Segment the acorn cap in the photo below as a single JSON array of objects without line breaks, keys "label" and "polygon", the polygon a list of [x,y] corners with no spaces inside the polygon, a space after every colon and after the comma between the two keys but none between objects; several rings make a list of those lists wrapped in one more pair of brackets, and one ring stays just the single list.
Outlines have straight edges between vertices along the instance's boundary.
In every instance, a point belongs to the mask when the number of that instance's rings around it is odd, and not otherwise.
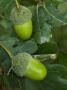
[{"label": "acorn cap", "polygon": [[14,7],[11,11],[11,13],[10,18],[14,25],[15,24],[23,24],[28,21],[32,18],[32,14],[30,10],[24,6],[20,5],[19,9],[18,11],[16,7]]},{"label": "acorn cap", "polygon": [[32,56],[30,54],[23,52],[25,53],[20,53],[17,55],[13,57],[12,64],[12,68],[13,70],[16,74],[17,75],[21,77],[24,76],[28,65],[30,61],[31,59],[32,61]]}]

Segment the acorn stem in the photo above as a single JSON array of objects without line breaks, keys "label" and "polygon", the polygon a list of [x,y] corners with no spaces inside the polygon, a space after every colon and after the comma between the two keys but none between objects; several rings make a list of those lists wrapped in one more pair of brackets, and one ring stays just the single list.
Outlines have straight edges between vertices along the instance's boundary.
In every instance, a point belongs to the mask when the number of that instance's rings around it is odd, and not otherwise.
[{"label": "acorn stem", "polygon": [[8,71],[7,75],[9,76],[10,73],[12,69],[12,66],[11,66]]},{"label": "acorn stem", "polygon": [[[48,59],[54,60],[58,57],[57,56],[56,54],[43,54],[39,55],[33,55],[34,58],[39,58],[40,60],[40,61],[44,61]],[[45,60],[43,60],[43,59],[44,59]]]},{"label": "acorn stem", "polygon": [[13,55],[4,45],[0,43],[0,47],[8,54],[11,60],[12,60],[13,56]]},{"label": "acorn stem", "polygon": [[20,10],[20,6],[17,0],[15,0],[16,3],[16,7],[18,11]]}]

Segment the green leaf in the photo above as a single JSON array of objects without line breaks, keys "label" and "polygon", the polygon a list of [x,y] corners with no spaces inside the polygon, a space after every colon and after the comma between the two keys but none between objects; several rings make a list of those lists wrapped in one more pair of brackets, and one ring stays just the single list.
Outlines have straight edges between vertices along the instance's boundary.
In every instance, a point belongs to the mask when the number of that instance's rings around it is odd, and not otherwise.
[{"label": "green leaf", "polygon": [[1,43],[9,50],[13,53],[15,54],[23,52],[26,52],[32,54],[36,52],[38,48],[37,44],[32,40],[26,41],[28,42],[23,42],[16,38],[11,37],[7,38],[7,39],[2,41]]},{"label": "green leaf", "polygon": [[[41,44],[46,42],[49,42],[52,36],[52,34],[51,34],[51,25],[49,23],[45,22],[46,21],[46,19],[48,20],[49,17],[48,16],[45,16],[44,10],[43,7],[39,7],[37,6],[36,10],[35,10],[35,13],[34,16],[35,18],[34,18],[33,23],[34,23],[34,33],[36,33],[34,35],[35,40],[37,43]],[[36,15],[36,18],[35,15]],[[48,17],[48,18],[45,17]]]},{"label": "green leaf", "polygon": [[59,27],[54,27],[53,30],[53,37],[56,42],[58,46],[59,50],[65,53],[67,53],[67,25],[63,25]]},{"label": "green leaf", "polygon": [[[66,9],[67,5],[67,1],[65,1],[61,3],[59,3],[56,7],[55,5],[57,4],[53,4],[51,1],[50,4],[47,0],[44,5],[44,8],[48,15],[51,16],[54,21],[51,20],[51,22],[54,26],[55,25],[58,24],[56,25],[60,24],[58,25],[63,24],[67,24],[67,18],[65,18],[67,14],[67,7]],[[58,23],[59,24],[56,23],[57,21]],[[63,8],[63,9],[62,10],[62,8]],[[54,23],[55,21],[55,24]]]},{"label": "green leaf", "polygon": [[11,0],[7,0],[3,1],[5,0],[0,0],[0,15],[3,16],[2,14],[4,14],[4,19],[6,15],[7,19],[8,18],[10,14],[10,12],[13,6],[15,6],[15,1],[13,0],[9,1]]}]

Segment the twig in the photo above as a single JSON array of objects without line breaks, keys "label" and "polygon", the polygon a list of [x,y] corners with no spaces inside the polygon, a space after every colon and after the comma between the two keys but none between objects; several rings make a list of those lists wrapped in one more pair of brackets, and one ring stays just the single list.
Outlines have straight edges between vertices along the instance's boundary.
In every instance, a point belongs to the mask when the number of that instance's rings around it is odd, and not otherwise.
[{"label": "twig", "polygon": [[20,6],[17,0],[15,0],[17,9],[19,11]]},{"label": "twig", "polygon": [[2,44],[1,43],[3,42],[0,42],[0,47],[8,54],[11,60],[12,60],[13,56],[13,54]]},{"label": "twig", "polygon": [[[40,58],[40,61],[44,61],[48,59],[50,59],[54,60],[58,57],[57,56],[56,54],[42,54],[38,55],[33,55],[34,58]],[[43,59],[45,60],[42,60]]]},{"label": "twig", "polygon": [[10,73],[12,69],[12,65],[8,71],[7,75],[9,76]]}]

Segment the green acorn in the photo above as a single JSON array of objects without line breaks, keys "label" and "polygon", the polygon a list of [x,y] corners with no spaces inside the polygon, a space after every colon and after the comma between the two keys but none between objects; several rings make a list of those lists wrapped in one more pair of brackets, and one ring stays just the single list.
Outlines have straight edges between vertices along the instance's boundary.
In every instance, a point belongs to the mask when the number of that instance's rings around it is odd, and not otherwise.
[{"label": "green acorn", "polygon": [[18,36],[19,37],[23,40],[27,40],[31,38],[32,32],[32,26],[33,28],[32,23],[32,19],[31,21],[32,17],[32,14],[30,10],[26,7],[21,5],[19,5],[19,9],[18,10],[15,6],[11,11],[11,15],[10,18],[13,24],[15,31]]},{"label": "green acorn", "polygon": [[23,77],[24,76],[34,80],[42,80],[46,77],[47,71],[45,66],[38,60],[32,57],[30,54],[26,53],[20,53],[14,57],[12,61],[12,66],[13,70],[16,74],[17,75],[21,77]]},{"label": "green acorn", "polygon": [[0,47],[3,49],[5,50],[3,51],[7,51],[6,52],[9,56],[11,60],[12,65],[11,66],[11,67],[8,72],[8,76],[11,70],[13,70],[15,74],[19,76],[19,77],[23,77],[24,76],[30,79],[35,80],[42,80],[46,77],[47,73],[47,70],[44,64],[41,63],[40,60],[37,59],[32,57],[30,54],[23,52],[25,53],[18,53],[18,54],[14,56],[2,43],[0,43]]}]

